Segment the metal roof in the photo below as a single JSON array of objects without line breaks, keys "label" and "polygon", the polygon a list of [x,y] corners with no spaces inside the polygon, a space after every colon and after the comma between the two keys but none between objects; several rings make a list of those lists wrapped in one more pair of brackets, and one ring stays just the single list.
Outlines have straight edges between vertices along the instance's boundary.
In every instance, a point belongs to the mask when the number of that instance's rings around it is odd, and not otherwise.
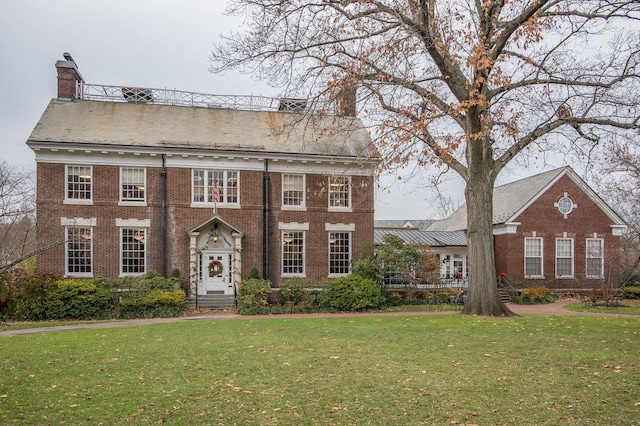
[{"label": "metal roof", "polygon": [[393,235],[399,237],[407,244],[420,244],[427,245],[431,247],[462,246],[467,246],[466,232],[462,231],[425,231],[413,229],[380,229],[374,229],[374,241],[377,245],[383,243],[385,235]]}]

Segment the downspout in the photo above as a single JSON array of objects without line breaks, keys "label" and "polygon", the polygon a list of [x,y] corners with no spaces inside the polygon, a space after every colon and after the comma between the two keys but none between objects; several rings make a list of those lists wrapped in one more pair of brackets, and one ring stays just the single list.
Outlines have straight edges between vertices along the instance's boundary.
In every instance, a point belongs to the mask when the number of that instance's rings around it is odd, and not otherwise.
[{"label": "downspout", "polygon": [[166,230],[167,220],[167,181],[166,158],[165,154],[162,154],[162,164],[160,177],[161,203],[161,224],[160,228],[162,236],[162,244],[161,269],[165,277],[168,277],[167,268],[168,263],[167,260],[168,255],[167,246],[167,234]]},{"label": "downspout", "polygon": [[265,159],[265,163],[263,177],[263,278],[268,280],[270,275],[269,266],[269,213],[270,207],[269,202],[270,178],[268,168],[268,159]]}]

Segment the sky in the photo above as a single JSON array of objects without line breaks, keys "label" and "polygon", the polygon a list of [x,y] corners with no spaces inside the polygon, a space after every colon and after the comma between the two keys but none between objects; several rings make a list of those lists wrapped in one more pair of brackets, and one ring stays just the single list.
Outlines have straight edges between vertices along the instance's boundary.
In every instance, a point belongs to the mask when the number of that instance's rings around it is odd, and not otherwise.
[{"label": "sky", "polygon": [[[69,0],[0,0],[0,50],[3,54],[0,71],[0,159],[35,173],[35,157],[25,142],[51,98],[56,96],[57,85],[56,60],[63,60],[63,52],[70,52],[86,83],[93,84],[131,86],[173,89],[211,94],[278,96],[279,91],[250,76],[232,73],[217,76],[209,72],[209,53],[221,34],[242,28],[242,18],[226,16],[224,12],[227,2],[222,0],[115,0],[91,1]],[[443,211],[436,204],[437,194],[419,177],[412,177],[409,170],[399,175],[385,175],[379,180],[376,195],[376,219],[428,219],[442,217]],[[462,181],[451,174],[450,181],[441,189],[456,207],[464,201]],[[509,182],[519,177],[504,172],[500,183]],[[528,176],[543,170],[530,170],[523,173]]]}]

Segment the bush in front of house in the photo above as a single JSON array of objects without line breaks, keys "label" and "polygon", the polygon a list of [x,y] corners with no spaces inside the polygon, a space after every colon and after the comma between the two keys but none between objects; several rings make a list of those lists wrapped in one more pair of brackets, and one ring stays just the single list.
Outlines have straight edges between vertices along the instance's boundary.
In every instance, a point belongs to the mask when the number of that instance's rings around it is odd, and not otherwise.
[{"label": "bush in front of house", "polygon": [[51,276],[44,276],[17,269],[0,275],[0,319],[13,320],[90,319],[176,316],[181,314],[186,308],[185,291],[176,288],[180,285],[175,278],[167,279],[154,272],[137,277],[81,279],[57,279]]},{"label": "bush in front of house", "polygon": [[253,313],[262,313],[260,312],[255,312],[256,308],[265,308],[268,304],[267,298],[271,290],[271,283],[267,280],[256,278],[249,278],[241,282],[238,287],[237,301],[238,303],[238,313],[242,314]]},{"label": "bush in front of house", "polygon": [[42,320],[47,319],[46,314],[46,301],[47,295],[55,286],[56,279],[55,277],[32,273],[18,268],[12,270],[4,273],[0,277],[0,318],[7,320]]},{"label": "bush in front of house", "polygon": [[286,304],[291,304],[295,305],[303,303],[307,301],[310,290],[320,286],[315,280],[308,278],[303,278],[297,277],[295,278],[291,278],[284,280],[279,290],[278,295],[281,303]]},{"label": "bush in front of house", "polygon": [[516,301],[517,304],[527,305],[540,304],[554,303],[559,297],[546,287],[532,287],[530,288],[524,288],[520,296]]},{"label": "bush in front of house", "polygon": [[178,290],[168,290],[154,289],[147,292],[134,294],[127,297],[123,297],[117,311],[118,318],[143,318],[166,317],[173,317],[180,316],[184,310],[186,305],[185,299],[186,295],[182,289]]},{"label": "bush in front of house", "polygon": [[354,274],[350,274],[330,281],[326,289],[326,302],[328,306],[340,311],[359,311],[372,308],[379,308],[385,301],[380,285],[371,279]]},{"label": "bush in front of house", "polygon": [[114,307],[113,303],[114,299],[113,292],[98,286],[90,279],[65,279],[56,281],[54,286],[49,290],[44,300],[45,314],[46,319],[104,319],[110,317]]},{"label": "bush in front of house", "polygon": [[621,292],[621,296],[626,299],[640,299],[640,285],[636,286],[627,286],[622,288]]}]

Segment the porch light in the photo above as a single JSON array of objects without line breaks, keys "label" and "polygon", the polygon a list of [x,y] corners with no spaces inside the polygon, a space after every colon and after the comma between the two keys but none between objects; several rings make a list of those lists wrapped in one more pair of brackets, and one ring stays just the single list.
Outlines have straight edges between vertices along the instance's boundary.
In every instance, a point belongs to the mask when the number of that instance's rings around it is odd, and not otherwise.
[{"label": "porch light", "polygon": [[212,237],[213,242],[218,242],[219,238],[219,227],[217,223],[213,226]]}]

